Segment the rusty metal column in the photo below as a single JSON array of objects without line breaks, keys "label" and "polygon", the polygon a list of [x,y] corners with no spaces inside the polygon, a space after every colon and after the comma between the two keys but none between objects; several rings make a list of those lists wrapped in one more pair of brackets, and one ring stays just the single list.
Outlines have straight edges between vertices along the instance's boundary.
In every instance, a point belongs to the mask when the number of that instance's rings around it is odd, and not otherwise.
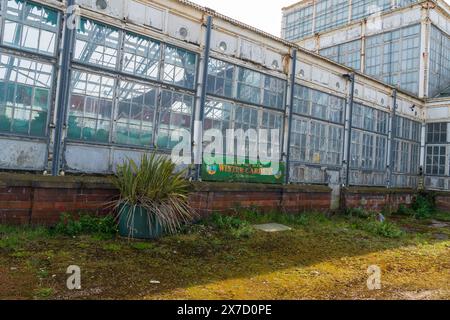
[{"label": "rusty metal column", "polygon": [[348,187],[350,186],[350,176],[351,154],[352,135],[353,119],[353,114],[352,116],[353,110],[354,101],[355,81],[355,74],[353,73],[351,74],[345,75],[345,76],[351,83],[350,95],[348,105],[348,134],[346,154],[346,177],[345,186]]},{"label": "rusty metal column", "polygon": [[67,109],[69,101],[70,90],[71,60],[73,50],[75,29],[75,23],[72,27],[69,22],[74,16],[75,0],[68,0],[66,13],[64,19],[63,28],[64,38],[61,58],[60,83],[58,93],[57,118],[55,125],[55,135],[53,151],[52,168],[52,176],[58,176],[61,168],[62,149],[64,129],[67,127]]},{"label": "rusty metal column", "polygon": [[388,159],[389,163],[388,164],[388,180],[387,187],[391,189],[392,185],[393,172],[395,169],[394,147],[395,131],[396,120],[397,102],[397,89],[394,89],[392,95],[393,102],[393,106],[391,114],[391,123],[389,135],[388,148],[388,155],[389,153]]},{"label": "rusty metal column", "polygon": [[[198,80],[201,81],[200,87],[201,87],[198,121],[202,124],[200,129],[202,132],[197,133],[202,136],[200,137],[196,137],[195,132],[195,124],[192,130],[194,130],[193,135],[194,138],[193,143],[193,148],[197,149],[193,151],[195,160],[200,160],[203,162],[203,128],[206,99],[206,94],[207,86],[206,88],[208,73],[209,55],[211,44],[212,27],[213,21],[212,16],[208,16],[207,19],[205,45],[203,54],[202,77]],[[196,163],[196,180],[200,180],[201,176],[202,164]],[[200,141],[197,141],[197,138],[199,138]]]},{"label": "rusty metal column", "polygon": [[291,136],[293,117],[293,105],[295,86],[296,73],[297,55],[297,51],[295,48],[292,53],[292,60],[290,80],[290,90],[289,101],[287,105],[288,111],[288,124],[287,141],[286,164],[285,184],[290,184],[290,165],[291,147],[290,149],[291,141]]}]

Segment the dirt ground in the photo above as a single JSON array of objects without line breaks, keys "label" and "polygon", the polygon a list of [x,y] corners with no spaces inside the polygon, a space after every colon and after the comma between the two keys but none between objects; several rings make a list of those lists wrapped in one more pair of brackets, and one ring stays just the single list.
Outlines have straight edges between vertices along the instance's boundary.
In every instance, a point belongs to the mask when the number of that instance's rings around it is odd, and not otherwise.
[{"label": "dirt ground", "polygon": [[[394,239],[376,235],[357,227],[352,222],[339,218],[332,219],[311,219],[303,225],[292,226],[292,231],[277,233],[267,233],[256,231],[247,237],[236,237],[198,225],[194,231],[151,242],[132,242],[122,239],[104,239],[98,236],[65,237],[49,235],[44,229],[26,230],[0,227],[0,299],[234,299],[450,299],[450,222],[433,220],[419,221],[408,218],[396,218],[395,223],[405,232],[402,236]],[[81,268],[81,290],[67,290],[67,267],[74,264]],[[367,284],[369,276],[367,271],[370,266],[378,266],[381,270],[381,290],[369,290]]]}]

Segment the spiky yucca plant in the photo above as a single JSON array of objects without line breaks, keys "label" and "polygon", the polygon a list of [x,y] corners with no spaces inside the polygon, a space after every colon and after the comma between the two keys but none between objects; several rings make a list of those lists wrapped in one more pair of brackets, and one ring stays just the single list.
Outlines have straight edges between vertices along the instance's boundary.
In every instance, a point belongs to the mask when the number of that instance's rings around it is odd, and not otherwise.
[{"label": "spiky yucca plant", "polygon": [[[172,234],[178,231],[183,224],[191,222],[197,215],[195,211],[188,204],[189,183],[185,178],[185,171],[176,172],[176,165],[169,159],[152,152],[151,156],[144,155],[139,166],[134,160],[130,159],[123,164],[118,166],[116,174],[113,179],[113,183],[120,192],[120,199],[114,204],[118,211],[119,215],[128,214],[127,219],[128,226],[132,225],[132,221],[134,214],[139,207],[147,211],[149,227],[156,220],[161,226],[166,233]],[[129,237],[134,237],[131,233]]]}]

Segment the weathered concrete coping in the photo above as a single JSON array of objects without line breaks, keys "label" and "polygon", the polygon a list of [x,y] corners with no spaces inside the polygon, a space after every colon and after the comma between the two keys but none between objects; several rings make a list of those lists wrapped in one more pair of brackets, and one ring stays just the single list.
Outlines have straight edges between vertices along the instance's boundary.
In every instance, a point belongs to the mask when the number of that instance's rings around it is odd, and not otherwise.
[{"label": "weathered concrete coping", "polygon": [[[0,173],[0,187],[23,187],[46,188],[73,189],[115,189],[111,180],[111,176],[73,175],[58,177],[40,175],[31,173],[27,174],[21,173]],[[327,193],[332,191],[329,187],[321,185],[281,185],[261,184],[239,183],[198,182],[193,182],[192,187],[193,191],[200,192],[212,192],[216,191],[225,192],[256,192],[267,191],[287,193]]]},{"label": "weathered concrete coping", "polygon": [[65,176],[57,177],[40,175],[31,173],[27,174],[17,173],[0,173],[0,187],[23,187],[46,188],[73,189],[78,189],[82,188],[87,189],[114,189],[111,178],[106,176]]},{"label": "weathered concrete coping", "polygon": [[349,194],[392,194],[413,193],[417,193],[417,189],[407,188],[396,188],[374,187],[346,187],[348,188],[343,188],[343,192]]},{"label": "weathered concrete coping", "polygon": [[207,182],[194,182],[192,184],[195,191],[200,192],[212,192],[216,191],[225,192],[253,192],[270,191],[274,192],[295,193],[328,193],[332,191],[329,187],[320,185],[284,185],[262,184],[238,183],[229,183]]}]

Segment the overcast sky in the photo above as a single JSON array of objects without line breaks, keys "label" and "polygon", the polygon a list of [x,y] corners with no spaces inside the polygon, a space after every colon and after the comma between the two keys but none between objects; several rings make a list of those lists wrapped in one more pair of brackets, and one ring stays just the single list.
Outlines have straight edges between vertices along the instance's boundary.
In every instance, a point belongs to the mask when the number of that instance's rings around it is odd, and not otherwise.
[{"label": "overcast sky", "polygon": [[[223,14],[260,29],[280,37],[281,29],[281,9],[284,7],[292,4],[298,2],[297,0],[191,0],[194,2],[215,10]],[[450,0],[446,0],[449,4],[450,4]]]}]

